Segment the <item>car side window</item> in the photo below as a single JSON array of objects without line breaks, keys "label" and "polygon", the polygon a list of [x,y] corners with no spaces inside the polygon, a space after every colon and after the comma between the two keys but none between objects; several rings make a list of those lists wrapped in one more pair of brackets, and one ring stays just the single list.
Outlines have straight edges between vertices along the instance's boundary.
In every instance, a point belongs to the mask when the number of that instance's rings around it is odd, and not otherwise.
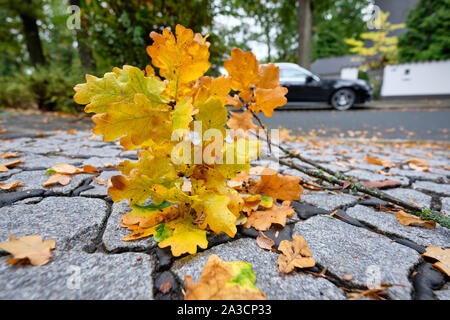
[{"label": "car side window", "polygon": [[290,69],[280,69],[280,78],[286,79],[284,78],[293,79],[294,79],[302,81],[306,81],[307,74],[301,71],[302,70]]}]

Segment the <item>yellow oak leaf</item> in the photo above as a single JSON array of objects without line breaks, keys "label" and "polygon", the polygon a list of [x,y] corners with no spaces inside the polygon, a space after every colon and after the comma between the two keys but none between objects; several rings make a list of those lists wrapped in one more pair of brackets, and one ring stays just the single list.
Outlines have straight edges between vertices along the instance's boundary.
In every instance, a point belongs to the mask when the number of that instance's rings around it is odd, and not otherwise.
[{"label": "yellow oak leaf", "polygon": [[37,266],[41,266],[47,264],[51,260],[52,254],[49,252],[54,249],[56,245],[55,239],[48,239],[44,241],[40,235],[33,235],[25,236],[17,238],[10,234],[9,241],[0,243],[0,249],[1,249],[13,255],[13,258],[7,261],[8,263],[13,264],[20,262],[24,260],[28,260],[32,265]]},{"label": "yellow oak leaf", "polygon": [[202,128],[203,134],[210,129],[215,129],[219,130],[222,135],[223,140],[225,137],[225,125],[227,122],[227,109],[218,97],[211,97],[204,102],[198,105],[199,112],[196,116],[196,120],[202,122]]},{"label": "yellow oak leaf", "polygon": [[194,109],[189,99],[185,99],[185,100],[180,102],[176,105],[172,116],[173,126],[173,130],[181,129],[188,130],[189,130],[189,126],[193,119],[192,115],[194,114]]},{"label": "yellow oak leaf", "polygon": [[[231,78],[231,88],[236,91],[244,92],[249,90],[252,86],[257,84],[259,80],[259,65],[257,60],[255,56],[252,52],[248,52],[244,53],[241,49],[237,48],[231,51],[231,59],[225,61],[224,66],[228,73]],[[249,102],[248,99],[243,99],[247,102]]]},{"label": "yellow oak leaf", "polygon": [[142,228],[147,228],[152,227],[164,222],[168,222],[175,219],[179,216],[179,212],[178,208],[167,202],[157,205],[151,204],[146,206],[134,205],[132,207],[132,211],[123,215],[121,219],[121,226],[137,225]]},{"label": "yellow oak leaf", "polygon": [[93,130],[93,134],[104,134],[103,141],[112,141],[122,136],[129,136],[133,145],[139,145],[150,139],[156,142],[164,140],[169,140],[171,136],[170,108],[168,105],[152,102],[144,94],[136,94],[134,97],[134,102],[120,102],[107,105],[107,112],[93,116],[92,119],[96,125]]},{"label": "yellow oak leaf", "polygon": [[207,231],[201,229],[196,225],[192,223],[192,219],[188,214],[184,218],[180,218],[169,223],[170,228],[172,228],[173,232],[171,236],[160,242],[159,241],[158,247],[163,248],[170,246],[172,254],[176,257],[181,255],[185,253],[194,254],[197,252],[197,246],[203,249],[206,249],[208,244],[206,236]]},{"label": "yellow oak leaf", "polygon": [[209,57],[209,42],[199,34],[194,35],[193,31],[178,24],[175,29],[176,38],[169,29],[164,29],[162,35],[152,31],[150,35],[154,43],[147,48],[147,52],[152,59],[152,64],[158,68],[161,76],[170,81],[172,95],[175,99],[185,93],[186,89],[190,89],[190,84],[195,81],[205,73],[210,68]]},{"label": "yellow oak leaf", "polygon": [[168,100],[161,95],[165,87],[165,83],[153,76],[145,77],[140,69],[130,66],[124,66],[123,69],[114,68],[112,72],[106,73],[102,79],[91,75],[86,75],[86,83],[76,85],[74,89],[75,91],[74,99],[77,103],[86,105],[85,112],[90,113],[103,113],[107,112],[107,105],[113,103],[128,101],[133,101],[134,96],[137,92],[143,94],[150,100],[157,103],[166,103]]},{"label": "yellow oak leaf", "polygon": [[185,285],[186,289],[185,300],[263,300],[267,299],[265,294],[255,286],[256,277],[250,264],[242,261],[226,262],[222,260],[216,255],[212,254],[203,268],[198,282],[194,284],[191,276],[185,274]]},{"label": "yellow oak leaf", "polygon": [[217,234],[223,232],[233,238],[237,231],[235,223],[237,219],[236,215],[227,207],[230,201],[229,197],[222,195],[218,195],[213,192],[207,192],[199,195],[200,201],[196,201],[193,206],[199,216],[203,213],[206,215],[204,221],[200,224],[200,228],[204,229],[208,228]]},{"label": "yellow oak leaf", "polygon": [[281,206],[274,205],[271,209],[267,209],[263,211],[258,211],[251,213],[244,225],[245,228],[249,228],[253,227],[257,230],[264,231],[268,230],[272,224],[277,224],[285,227],[287,217],[292,217],[296,211],[290,206],[290,201],[284,201]]},{"label": "yellow oak leaf", "polygon": [[259,67],[259,80],[257,86],[257,87],[262,88],[269,89],[273,89],[279,86],[279,67],[272,63],[268,63],[270,64],[264,65]]},{"label": "yellow oak leaf", "polygon": [[283,273],[289,273],[293,271],[295,267],[302,268],[307,268],[315,266],[315,261],[312,257],[312,253],[308,247],[306,240],[300,235],[294,235],[292,242],[285,240],[282,241],[277,249],[283,253],[278,256],[278,264],[279,270]]}]

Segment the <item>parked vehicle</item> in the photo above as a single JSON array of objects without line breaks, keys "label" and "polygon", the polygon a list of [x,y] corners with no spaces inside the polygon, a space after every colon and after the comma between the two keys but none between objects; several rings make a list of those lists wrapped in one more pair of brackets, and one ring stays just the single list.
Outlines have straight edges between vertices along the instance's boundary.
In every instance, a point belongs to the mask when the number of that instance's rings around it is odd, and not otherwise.
[{"label": "parked vehicle", "polygon": [[280,84],[287,88],[289,91],[287,95],[288,102],[324,102],[329,104],[336,109],[341,111],[350,109],[355,104],[359,104],[367,102],[372,99],[372,87],[367,81],[361,80],[328,79],[320,77],[294,63],[275,63],[280,69]]}]

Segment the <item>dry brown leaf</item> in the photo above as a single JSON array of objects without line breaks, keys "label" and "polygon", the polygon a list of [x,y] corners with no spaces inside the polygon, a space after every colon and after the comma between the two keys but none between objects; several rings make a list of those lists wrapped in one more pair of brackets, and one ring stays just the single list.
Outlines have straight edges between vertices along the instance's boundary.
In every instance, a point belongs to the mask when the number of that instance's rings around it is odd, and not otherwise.
[{"label": "dry brown leaf", "polygon": [[172,284],[170,280],[168,279],[164,282],[163,283],[159,288],[160,292],[164,294],[168,293],[172,288]]},{"label": "dry brown leaf", "polygon": [[434,266],[443,272],[448,276],[450,277],[450,249],[442,249],[441,247],[437,246],[431,246],[426,248],[426,252],[421,255],[427,257],[437,260],[437,262],[433,264]]},{"label": "dry brown leaf", "polygon": [[275,243],[274,240],[273,240],[265,235],[264,234],[264,233],[260,231],[259,234],[256,239],[256,242],[259,247],[263,249],[268,250],[270,251]]},{"label": "dry brown leaf", "polygon": [[8,152],[4,152],[0,154],[0,157],[4,159],[15,158],[17,158],[23,156],[23,154],[21,154],[18,152],[11,152],[13,153]]},{"label": "dry brown leaf", "polygon": [[373,157],[366,156],[363,158],[367,163],[377,165],[381,165],[381,166],[389,168],[393,166],[393,163],[389,160],[383,160]]},{"label": "dry brown leaf", "polygon": [[14,183],[0,183],[0,189],[5,190],[12,190],[16,188],[21,186],[23,184],[20,182],[16,182]]},{"label": "dry brown leaf", "polygon": [[40,235],[35,235],[25,236],[17,238],[10,234],[9,241],[0,243],[0,249],[1,249],[13,255],[13,258],[7,261],[8,263],[13,264],[21,262],[26,258],[32,265],[39,266],[47,264],[50,260],[52,256],[50,251],[54,249],[56,245],[55,239],[48,239],[44,241]]},{"label": "dry brown leaf", "polygon": [[105,168],[115,168],[116,166],[116,165],[109,163],[105,163],[103,164]]},{"label": "dry brown leaf", "polygon": [[7,132],[7,129],[0,129],[0,134],[3,134]]},{"label": "dry brown leaf", "polygon": [[290,201],[284,201],[281,206],[274,205],[271,209],[267,209],[263,211],[257,211],[252,213],[247,219],[247,220],[243,226],[246,228],[250,228],[252,227],[260,231],[265,231],[269,229],[272,224],[278,224],[285,227],[287,217],[292,217],[296,211],[290,206]]},{"label": "dry brown leaf", "polygon": [[315,261],[312,257],[312,253],[308,247],[306,240],[300,235],[294,235],[292,242],[285,240],[282,241],[277,249],[283,253],[278,256],[278,264],[279,270],[283,273],[289,273],[293,271],[295,267],[302,268],[307,268],[315,266]]},{"label": "dry brown leaf", "polygon": [[0,172],[5,172],[9,171],[9,169],[18,165],[21,163],[22,163],[23,159],[19,160],[17,160],[1,164],[0,165]]},{"label": "dry brown leaf", "polygon": [[272,197],[274,204],[278,199],[290,201],[300,200],[300,197],[303,192],[303,188],[299,183],[301,179],[299,177],[287,175],[279,176],[276,170],[266,168],[263,172],[260,179],[252,180],[249,188],[249,192],[256,194],[262,193],[268,197]]},{"label": "dry brown leaf", "polygon": [[396,218],[399,223],[405,226],[409,226],[411,225],[418,224],[423,226],[426,228],[431,229],[435,229],[436,225],[435,221],[431,220],[427,221],[425,221],[419,218],[409,214],[403,211],[400,211],[396,213]]},{"label": "dry brown leaf", "polygon": [[[217,255],[212,254],[203,268],[198,282],[194,283],[191,276],[185,275],[185,285],[186,289],[185,300],[267,300],[266,295],[254,285],[256,279],[249,263],[240,261],[228,262],[222,261]],[[238,278],[239,281],[233,280]]]},{"label": "dry brown leaf", "polygon": [[70,175],[56,174],[52,174],[48,179],[43,185],[44,187],[48,187],[56,185],[58,185],[58,184],[63,186],[68,185],[71,181],[72,180],[72,176]]},{"label": "dry brown leaf", "polygon": [[361,182],[362,185],[367,187],[370,188],[378,188],[393,187],[400,186],[401,184],[401,182],[390,180],[386,180],[382,181],[371,181]]},{"label": "dry brown leaf", "polygon": [[250,172],[244,171],[242,172],[241,172],[232,179],[229,180],[227,184],[228,184],[229,187],[234,188],[239,190],[242,189],[244,183],[247,184],[251,177]]},{"label": "dry brown leaf", "polygon": [[103,186],[107,186],[111,187],[112,185],[111,178],[107,179],[108,180],[97,178],[99,177],[94,177],[93,179],[93,183],[94,182],[99,185]]},{"label": "dry brown leaf", "polygon": [[412,158],[405,160],[406,163],[416,165],[414,166],[423,167],[427,167],[429,166],[429,162],[426,160],[421,160],[417,158]]},{"label": "dry brown leaf", "polygon": [[244,201],[242,211],[248,214],[250,214],[258,209],[259,206],[261,202],[261,195],[250,195],[244,194],[246,195],[241,195],[241,196]]},{"label": "dry brown leaf", "polygon": [[71,175],[83,173],[98,173],[99,171],[96,167],[89,165],[84,165],[82,169],[78,168],[75,166],[70,164],[64,163],[59,163],[57,164],[56,164],[50,168],[48,170],[53,172],[57,174],[67,175]]},{"label": "dry brown leaf", "polygon": [[70,135],[73,135],[76,131],[76,129],[71,129],[66,132],[66,133]]}]

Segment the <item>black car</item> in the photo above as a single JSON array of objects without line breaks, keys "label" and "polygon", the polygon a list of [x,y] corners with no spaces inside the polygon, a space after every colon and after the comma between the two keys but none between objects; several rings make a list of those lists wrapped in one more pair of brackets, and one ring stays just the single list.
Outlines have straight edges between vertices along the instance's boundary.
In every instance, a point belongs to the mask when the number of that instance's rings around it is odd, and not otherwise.
[{"label": "black car", "polygon": [[292,63],[275,63],[280,69],[280,84],[289,90],[287,96],[288,102],[324,102],[329,104],[337,110],[346,110],[350,108],[355,104],[359,104],[367,102],[372,99],[372,86],[367,82],[362,80],[327,79],[321,78],[296,64]]}]

